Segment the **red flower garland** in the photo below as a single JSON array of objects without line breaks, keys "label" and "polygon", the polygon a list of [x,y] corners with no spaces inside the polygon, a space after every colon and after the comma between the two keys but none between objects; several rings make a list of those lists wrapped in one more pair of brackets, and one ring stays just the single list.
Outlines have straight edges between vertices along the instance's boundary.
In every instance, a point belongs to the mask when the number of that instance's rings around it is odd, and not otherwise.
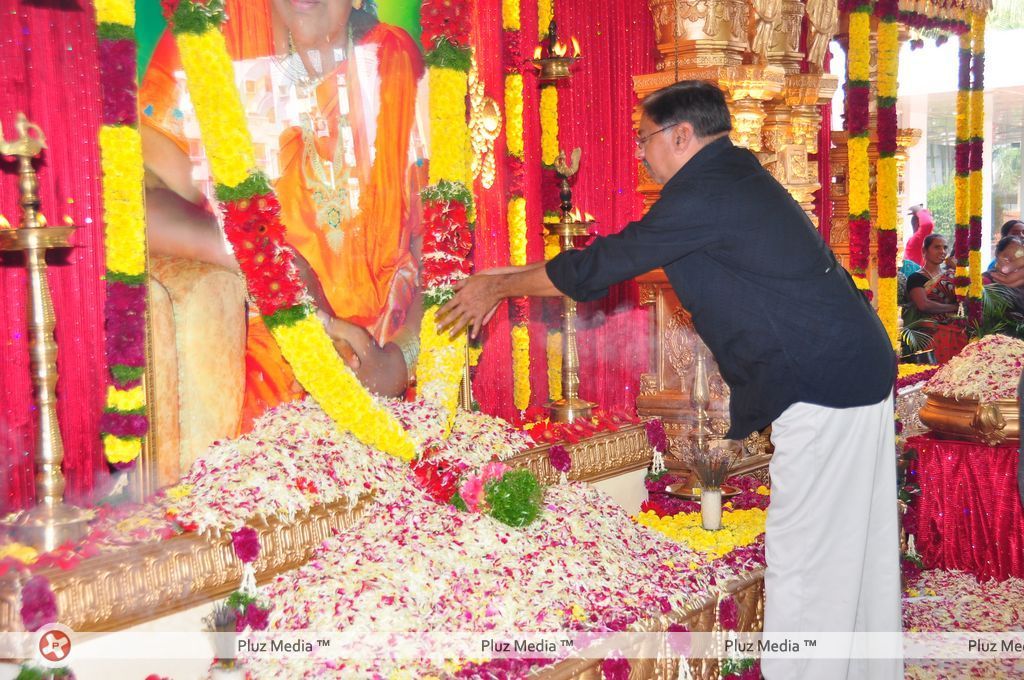
[{"label": "red flower garland", "polygon": [[274,194],[263,194],[253,198],[223,202],[225,234],[233,246],[236,259],[249,284],[250,292],[262,315],[267,316],[283,309],[297,305],[302,301],[305,289],[294,265],[294,254],[290,249],[283,247],[285,230],[280,218],[280,206]]},{"label": "red flower garland", "polygon": [[443,38],[456,45],[464,47],[468,46],[471,21],[465,3],[451,0],[435,0],[424,2],[421,9],[422,43],[428,50],[437,45],[438,41]]}]

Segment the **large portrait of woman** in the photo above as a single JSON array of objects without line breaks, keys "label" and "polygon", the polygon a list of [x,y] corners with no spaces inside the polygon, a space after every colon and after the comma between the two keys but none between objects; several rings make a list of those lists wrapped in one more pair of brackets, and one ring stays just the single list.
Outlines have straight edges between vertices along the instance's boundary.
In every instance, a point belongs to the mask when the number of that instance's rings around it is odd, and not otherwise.
[{"label": "large portrait of woman", "polygon": [[[425,115],[419,115],[424,61],[417,45],[405,30],[379,21],[371,0],[230,0],[225,4],[229,18],[224,33],[257,155],[257,166],[269,177],[280,202],[288,247],[336,348],[366,387],[379,394],[395,396],[404,394],[414,370],[421,309],[417,279],[421,237],[418,193],[426,178]],[[138,96],[146,174],[148,237],[151,257],[207,263],[237,272],[236,260],[222,235],[209,167],[173,36],[168,31],[159,41],[145,71]],[[197,417],[209,417],[209,408],[227,409],[211,436],[234,436],[245,432],[270,408],[304,394],[255,308],[248,314],[244,332],[244,386],[240,400],[229,395],[211,407],[199,408]],[[199,437],[160,481],[167,484],[210,444]],[[197,410],[189,395],[178,393],[179,408]],[[153,271],[158,279],[167,262]]]}]

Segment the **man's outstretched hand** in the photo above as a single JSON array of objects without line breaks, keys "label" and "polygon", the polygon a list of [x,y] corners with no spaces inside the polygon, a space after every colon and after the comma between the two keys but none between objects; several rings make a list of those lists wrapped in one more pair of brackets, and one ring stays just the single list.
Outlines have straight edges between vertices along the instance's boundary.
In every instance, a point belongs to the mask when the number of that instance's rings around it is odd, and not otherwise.
[{"label": "man's outstretched hand", "polygon": [[436,316],[439,330],[448,330],[451,336],[455,337],[464,328],[468,326],[471,339],[476,339],[481,329],[493,316],[499,303],[504,299],[502,269],[490,269],[457,282],[454,286],[456,293],[454,297],[441,307]]}]

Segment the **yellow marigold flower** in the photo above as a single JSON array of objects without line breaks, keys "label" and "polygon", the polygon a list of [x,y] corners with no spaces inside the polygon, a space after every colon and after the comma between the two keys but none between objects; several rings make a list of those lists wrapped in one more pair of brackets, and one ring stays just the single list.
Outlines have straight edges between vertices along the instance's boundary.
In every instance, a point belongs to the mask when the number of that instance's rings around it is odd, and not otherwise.
[{"label": "yellow marigold flower", "polygon": [[143,167],[140,135],[136,129],[125,126],[101,126],[99,135],[104,213],[106,258],[108,269],[123,274],[136,275],[144,273],[146,265],[145,230],[143,198]]},{"label": "yellow marigold flower", "polygon": [[548,386],[550,399],[556,401],[563,398],[562,387],[562,365],[563,361],[562,344],[562,332],[555,331],[547,334],[546,348],[547,366]]},{"label": "yellow marigold flower", "polygon": [[970,137],[984,137],[984,98],[985,92],[980,90],[972,90],[969,95],[971,110],[969,118],[970,124]]},{"label": "yellow marigold flower", "polygon": [[103,436],[103,442],[106,459],[112,463],[127,463],[136,459],[141,453],[141,438],[123,438],[108,434]]},{"label": "yellow marigold flower", "polygon": [[957,175],[954,178],[955,200],[954,210],[955,214],[954,219],[957,224],[969,224],[968,187],[968,178]]},{"label": "yellow marigold flower", "polygon": [[505,86],[506,130],[507,148],[509,153],[519,159],[523,159],[524,149],[523,122],[523,79],[521,74],[511,74],[506,77]]},{"label": "yellow marigold flower", "polygon": [[981,252],[972,250],[969,254],[970,285],[968,293],[970,297],[977,298],[981,296],[983,287],[982,280]]},{"label": "yellow marigold flower", "polygon": [[897,282],[895,277],[881,277],[878,282],[878,314],[894,348],[899,348],[897,301]]},{"label": "yellow marigold flower", "polygon": [[868,151],[869,139],[865,137],[850,137],[847,142],[850,169],[849,186],[849,209],[851,214],[857,215],[869,210],[869,182]]},{"label": "yellow marigold flower", "polygon": [[15,542],[0,545],[0,560],[10,557],[15,559],[25,564],[33,564],[38,558],[38,551],[30,546]]},{"label": "yellow marigold flower", "polygon": [[519,0],[503,0],[502,5],[502,25],[504,30],[515,31],[520,30],[520,5]]},{"label": "yellow marigold flower", "polygon": [[[552,259],[560,253],[561,249],[559,241],[559,237],[555,234],[546,233],[544,236],[544,257],[546,261]],[[546,218],[544,219],[546,224],[550,221]]]},{"label": "yellow marigold flower", "polygon": [[129,389],[125,390],[112,386],[108,386],[106,404],[108,408],[120,411],[135,411],[144,407],[146,403],[145,398],[145,391],[142,385]]},{"label": "yellow marigold flower", "polygon": [[179,500],[189,495],[194,487],[194,484],[179,484],[181,485],[174,486],[167,489],[166,494],[167,497],[172,500]]},{"label": "yellow marigold flower", "polygon": [[131,27],[135,26],[135,4],[134,0],[95,0],[94,5],[96,13],[96,19],[97,23],[109,23],[118,24]]},{"label": "yellow marigold flower", "polygon": [[425,311],[420,334],[421,352],[417,368],[417,374],[419,382],[419,396],[441,408],[446,417],[445,438],[450,433],[458,406],[460,384],[467,340],[467,334],[464,330],[453,340],[447,332],[438,332],[436,321],[437,307],[431,307]]},{"label": "yellow marigold flower", "polygon": [[770,495],[770,490],[764,485],[759,485],[755,491],[759,495],[766,496]]},{"label": "yellow marigold flower", "polygon": [[657,517],[653,512],[641,513],[636,520],[642,524],[698,551],[716,556],[722,556],[738,547],[750,544],[764,532],[766,514],[764,510],[756,509],[736,510],[723,513],[723,528],[719,531],[705,531],[701,526],[700,513],[682,513],[668,517]]},{"label": "yellow marigold flower", "polygon": [[575,620],[580,621],[586,621],[587,619],[585,610],[577,603],[573,603],[571,615]]},{"label": "yellow marigold flower", "polygon": [[468,85],[468,74],[454,69],[431,67],[428,72],[430,121],[431,129],[439,133],[431,136],[431,159],[429,171],[429,184],[436,184],[442,180],[458,182],[471,187],[470,166],[470,143],[465,101]]},{"label": "yellow marigold flower", "polygon": [[515,407],[521,411],[526,410],[529,406],[531,393],[530,388],[530,357],[529,353],[530,343],[528,327],[518,323],[512,327],[512,347],[513,395]]},{"label": "yellow marigold flower", "polygon": [[538,0],[538,38],[542,39],[548,32],[553,13],[553,0]]},{"label": "yellow marigold flower", "polygon": [[559,152],[558,139],[559,126],[558,119],[558,94],[555,86],[548,85],[541,88],[540,108],[541,136],[542,163],[546,165],[553,165]]},{"label": "yellow marigold flower", "polygon": [[898,181],[896,165],[896,159],[892,157],[879,158],[876,167],[877,178],[876,183],[878,195],[878,229],[895,230],[898,217],[897,212],[897,202]]},{"label": "yellow marigold flower", "polygon": [[509,200],[507,213],[510,245],[510,264],[517,266],[525,265],[527,258],[527,236],[526,213],[526,203],[525,198],[517,196]]},{"label": "yellow marigold flower", "polygon": [[312,316],[306,316],[294,324],[275,326],[271,332],[299,382],[341,429],[349,431],[363,443],[404,460],[411,460],[415,455],[415,447],[411,438],[398,421],[373,398],[339,356],[319,320]]},{"label": "yellow marigold flower", "polygon": [[253,146],[244,109],[234,81],[234,68],[227,51],[223,34],[219,30],[211,29],[201,34],[184,33],[175,36],[206,153],[214,180],[231,188],[240,185],[256,166]]},{"label": "yellow marigold flower", "polygon": [[983,196],[982,179],[982,175],[981,171],[971,171],[968,177],[968,195],[969,193],[968,205],[970,216],[980,217],[982,210],[982,200]]},{"label": "yellow marigold flower", "polygon": [[854,12],[849,15],[849,76],[851,80],[866,81],[870,80],[870,45],[869,41],[870,29],[870,14],[862,12]]},{"label": "yellow marigold flower", "polygon": [[898,40],[899,24],[895,22],[884,22],[879,23],[877,38],[878,51],[877,55],[878,69],[878,80],[877,84],[879,97],[897,97],[897,81],[899,49]]}]

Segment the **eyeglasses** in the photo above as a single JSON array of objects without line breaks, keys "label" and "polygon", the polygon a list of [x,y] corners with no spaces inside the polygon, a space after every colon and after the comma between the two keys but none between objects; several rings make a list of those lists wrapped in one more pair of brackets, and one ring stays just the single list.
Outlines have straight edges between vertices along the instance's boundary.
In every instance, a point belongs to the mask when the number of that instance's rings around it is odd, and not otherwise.
[{"label": "eyeglasses", "polygon": [[673,123],[665,126],[646,135],[642,136],[637,136],[634,140],[637,148],[640,149],[644,147],[648,140],[649,140],[654,136],[659,133],[674,127],[677,123]]}]

